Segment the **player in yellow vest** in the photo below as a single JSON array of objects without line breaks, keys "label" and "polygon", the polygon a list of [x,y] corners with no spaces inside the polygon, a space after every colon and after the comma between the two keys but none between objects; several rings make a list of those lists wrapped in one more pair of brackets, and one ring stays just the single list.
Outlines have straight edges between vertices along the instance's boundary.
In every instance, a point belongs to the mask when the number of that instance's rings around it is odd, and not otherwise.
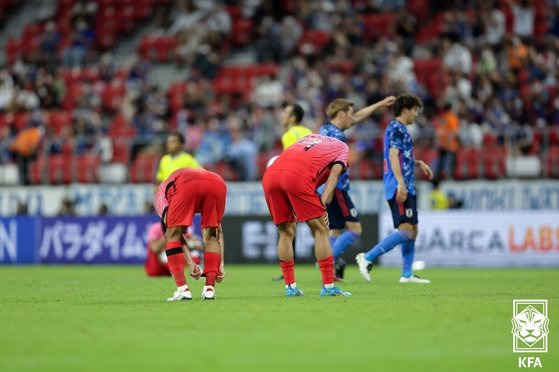
[{"label": "player in yellow vest", "polygon": [[155,184],[158,185],[166,179],[176,170],[182,168],[203,168],[194,157],[183,150],[185,140],[183,135],[177,132],[173,132],[168,135],[166,145],[167,154],[161,158],[156,176]]},{"label": "player in yellow vest", "polygon": [[281,136],[282,145],[284,150],[305,136],[312,134],[312,131],[308,128],[300,124],[304,115],[304,111],[301,106],[295,103],[286,104],[282,114],[282,123],[285,129],[285,133]]}]

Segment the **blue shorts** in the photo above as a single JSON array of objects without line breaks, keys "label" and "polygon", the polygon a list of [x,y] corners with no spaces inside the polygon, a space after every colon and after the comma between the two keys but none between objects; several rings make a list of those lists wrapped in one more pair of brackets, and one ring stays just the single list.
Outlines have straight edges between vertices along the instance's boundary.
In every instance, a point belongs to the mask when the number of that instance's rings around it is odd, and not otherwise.
[{"label": "blue shorts", "polygon": [[327,207],[329,222],[329,228],[337,230],[344,229],[347,221],[352,222],[358,222],[359,220],[358,213],[347,191],[344,191],[336,188],[331,203]]},{"label": "blue shorts", "polygon": [[418,216],[416,202],[416,195],[408,194],[406,199],[404,203],[396,203],[396,196],[388,200],[388,203],[390,207],[395,228],[397,228],[400,224],[405,223],[409,223],[413,225],[418,225]]}]

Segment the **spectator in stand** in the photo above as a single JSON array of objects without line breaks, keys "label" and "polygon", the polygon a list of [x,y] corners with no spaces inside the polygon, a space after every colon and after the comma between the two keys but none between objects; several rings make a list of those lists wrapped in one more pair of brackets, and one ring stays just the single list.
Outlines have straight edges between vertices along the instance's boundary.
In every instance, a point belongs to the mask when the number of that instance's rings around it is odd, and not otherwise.
[{"label": "spectator in stand", "polygon": [[74,216],[76,215],[75,208],[75,203],[72,199],[67,196],[66,196],[62,199],[60,208],[58,212],[58,216]]},{"label": "spectator in stand", "polygon": [[433,210],[444,210],[449,209],[450,203],[448,195],[440,189],[440,180],[436,178],[432,180],[432,190],[430,194],[431,208]]},{"label": "spectator in stand", "polygon": [[36,158],[39,150],[44,131],[43,123],[37,118],[28,121],[27,128],[21,131],[17,134],[10,147],[15,156],[17,162],[19,173],[19,179],[21,184],[26,185],[30,185],[29,168],[30,162]]},{"label": "spectator in stand", "polygon": [[444,171],[447,178],[452,178],[456,153],[459,145],[458,140],[458,135],[460,128],[459,117],[454,113],[450,104],[446,104],[443,111],[435,120],[435,128],[438,142],[439,152],[439,161],[435,175],[435,179],[440,179]]},{"label": "spectator in stand", "polygon": [[258,148],[256,144],[242,135],[242,133],[237,123],[232,124],[230,129],[231,141],[228,145],[225,152],[225,158],[233,167],[238,174],[238,181],[255,181],[257,178],[257,166],[256,161],[258,157]]},{"label": "spectator in stand", "polygon": [[92,50],[95,39],[95,31],[88,23],[85,18],[79,17],[75,19],[70,38],[71,40],[70,45],[63,51],[62,56],[63,62],[66,67],[75,68],[79,68],[84,64],[89,53]]},{"label": "spectator in stand", "polygon": [[534,32],[534,26],[535,16],[533,7],[530,0],[507,0],[512,10],[514,19],[513,26],[513,34],[525,40],[529,40],[533,38]]}]

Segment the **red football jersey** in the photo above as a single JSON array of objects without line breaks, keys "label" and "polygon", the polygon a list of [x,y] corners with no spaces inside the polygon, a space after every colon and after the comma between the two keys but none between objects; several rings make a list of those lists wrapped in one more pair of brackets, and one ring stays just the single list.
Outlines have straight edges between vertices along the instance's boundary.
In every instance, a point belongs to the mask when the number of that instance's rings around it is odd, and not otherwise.
[{"label": "red football jersey", "polygon": [[317,187],[323,184],[329,176],[331,167],[336,163],[341,164],[346,169],[348,164],[349,150],[347,144],[334,138],[315,134],[304,137],[284,151],[268,169],[271,170],[285,170],[299,175],[301,180],[310,181]]}]

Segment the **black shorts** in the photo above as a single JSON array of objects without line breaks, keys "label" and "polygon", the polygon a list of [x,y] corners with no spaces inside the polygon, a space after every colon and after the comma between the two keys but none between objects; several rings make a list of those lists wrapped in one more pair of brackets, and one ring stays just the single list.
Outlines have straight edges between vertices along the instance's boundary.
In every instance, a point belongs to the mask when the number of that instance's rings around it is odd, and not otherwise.
[{"label": "black shorts", "polygon": [[409,223],[413,225],[418,225],[418,216],[416,202],[416,196],[408,193],[406,201],[401,204],[396,202],[396,196],[388,200],[388,203],[390,207],[395,228],[397,228],[400,224],[405,223]]},{"label": "black shorts", "polygon": [[359,220],[358,213],[347,191],[335,189],[331,203],[327,207],[330,229],[336,229],[334,230],[344,229],[347,221],[352,222],[358,222]]}]

